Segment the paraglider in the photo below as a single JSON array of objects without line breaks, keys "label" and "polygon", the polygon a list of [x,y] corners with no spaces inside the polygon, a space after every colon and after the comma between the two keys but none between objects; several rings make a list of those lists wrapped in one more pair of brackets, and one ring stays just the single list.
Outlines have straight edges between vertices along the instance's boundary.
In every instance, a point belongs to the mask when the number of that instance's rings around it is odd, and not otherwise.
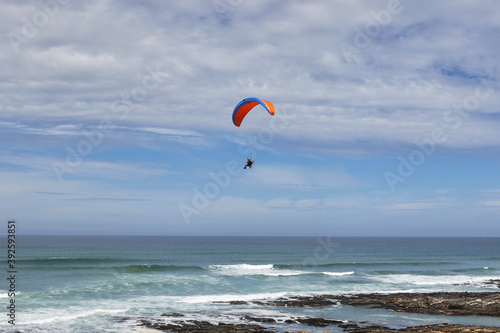
[{"label": "paraglider", "polygon": [[250,110],[252,110],[256,106],[260,104],[267,110],[270,115],[274,115],[275,110],[274,106],[271,102],[259,99],[260,98],[251,97],[242,100],[238,103],[234,109],[232,117],[233,122],[235,126],[240,127],[243,120]]},{"label": "paraglider", "polygon": [[[244,99],[237,104],[234,109],[232,117],[233,124],[239,128],[243,120],[246,116],[255,106],[259,105],[263,106],[270,115],[274,115],[275,111],[274,105],[270,102],[258,98],[251,97]],[[250,170],[255,162],[255,158],[254,160],[251,155],[247,157],[247,161],[244,169],[250,168]]]},{"label": "paraglider", "polygon": [[255,159],[247,158],[247,160],[246,164],[244,168],[245,170],[248,166],[251,169],[254,163],[255,163]]}]

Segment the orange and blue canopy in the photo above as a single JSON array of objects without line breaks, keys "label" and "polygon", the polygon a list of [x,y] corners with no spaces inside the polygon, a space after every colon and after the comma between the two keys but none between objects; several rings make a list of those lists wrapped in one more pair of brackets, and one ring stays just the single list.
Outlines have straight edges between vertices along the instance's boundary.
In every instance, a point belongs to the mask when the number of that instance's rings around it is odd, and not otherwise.
[{"label": "orange and blue canopy", "polygon": [[274,106],[271,102],[263,100],[254,97],[250,97],[244,99],[238,103],[234,109],[232,117],[233,122],[235,126],[239,127],[247,114],[251,110],[256,106],[260,104],[267,110],[270,115],[274,115],[275,110]]}]

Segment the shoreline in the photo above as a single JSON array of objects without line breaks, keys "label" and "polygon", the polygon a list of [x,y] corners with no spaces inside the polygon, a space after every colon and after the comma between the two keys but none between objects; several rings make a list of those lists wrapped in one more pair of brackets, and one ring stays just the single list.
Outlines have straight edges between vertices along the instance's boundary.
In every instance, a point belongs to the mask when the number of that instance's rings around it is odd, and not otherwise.
[{"label": "shoreline", "polygon": [[[434,292],[432,293],[360,294],[350,295],[331,295],[293,296],[271,300],[267,300],[215,302],[228,304],[236,306],[247,305],[257,305],[265,307],[326,307],[340,304],[345,305],[387,309],[391,311],[435,315],[500,317],[500,292]],[[351,321],[306,317],[298,316],[284,322],[278,322],[275,318],[254,316],[240,316],[239,318],[243,323],[227,323],[222,319],[216,323],[207,321],[183,320],[184,314],[179,313],[161,314],[162,318],[152,319],[140,318],[135,320],[137,325],[164,332],[183,333],[203,333],[207,332],[222,333],[238,332],[243,333],[289,333],[312,332],[327,332],[340,329],[344,332],[359,333],[382,333],[409,332],[418,333],[437,332],[446,333],[469,332],[500,333],[500,326],[492,326],[449,324],[445,323],[421,326],[411,326],[400,329],[393,329],[364,321],[362,317],[357,321]],[[303,324],[312,329],[299,331],[278,329],[272,324],[278,324],[282,325],[287,324]],[[133,318],[122,318],[127,321]]]},{"label": "shoreline", "polygon": [[[271,301],[252,301],[253,304],[268,306],[313,307],[319,307],[337,304],[356,306],[366,306],[402,312],[436,315],[482,316],[500,317],[500,292],[434,292],[432,293],[404,293],[382,294],[375,293],[369,294],[339,295],[292,296],[285,298],[281,298]],[[230,304],[238,304],[238,302],[230,302]]]}]

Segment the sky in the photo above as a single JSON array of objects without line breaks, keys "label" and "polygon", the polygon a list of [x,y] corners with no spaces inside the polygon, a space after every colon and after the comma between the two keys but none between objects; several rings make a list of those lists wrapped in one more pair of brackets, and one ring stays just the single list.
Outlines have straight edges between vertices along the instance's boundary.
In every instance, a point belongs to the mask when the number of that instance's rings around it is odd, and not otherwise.
[{"label": "sky", "polygon": [[[500,61],[500,3],[493,1],[439,1],[225,0],[141,1],[5,0],[0,3],[0,189],[0,220],[8,221],[15,218],[19,234],[92,235],[407,236],[500,236]],[[245,97],[256,97],[273,102],[276,112],[272,117],[260,106],[253,109],[238,128],[232,124],[233,107]],[[247,156],[256,159],[253,169],[243,169]]]}]

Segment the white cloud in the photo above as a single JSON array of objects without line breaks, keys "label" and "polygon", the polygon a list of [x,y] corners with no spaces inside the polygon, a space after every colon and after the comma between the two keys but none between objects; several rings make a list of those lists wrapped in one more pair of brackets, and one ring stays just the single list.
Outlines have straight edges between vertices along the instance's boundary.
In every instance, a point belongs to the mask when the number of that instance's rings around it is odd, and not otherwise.
[{"label": "white cloud", "polygon": [[266,186],[278,188],[286,188],[295,190],[326,189],[356,188],[363,183],[339,167],[319,167],[312,172],[311,169],[305,166],[302,167],[291,164],[265,165],[259,165],[258,156],[257,161],[253,169],[251,174],[246,177],[246,182],[254,184],[265,184]]},{"label": "white cloud", "polygon": [[286,199],[280,198],[276,199],[268,200],[265,205],[266,207],[279,208],[288,208],[292,206],[292,201]]},{"label": "white cloud", "polygon": [[500,200],[496,200],[498,201],[486,201],[478,203],[482,206],[493,207],[500,207]]},{"label": "white cloud", "polygon": [[138,130],[154,133],[163,135],[180,136],[201,136],[203,135],[194,131],[184,130],[171,129],[167,128],[151,127],[145,127],[143,128],[138,128]]},{"label": "white cloud", "polygon": [[396,203],[384,205],[379,208],[381,208],[387,210],[419,210],[440,209],[448,207],[449,207],[449,204],[440,202],[410,202],[406,203]]},{"label": "white cloud", "polygon": [[295,206],[298,208],[310,208],[314,207],[318,205],[318,200],[312,199],[303,199],[295,202]]},{"label": "white cloud", "polygon": [[70,176],[112,179],[137,179],[161,176],[172,174],[167,165],[156,165],[152,163],[142,162],[106,162],[84,157],[80,155],[72,155],[66,158],[53,157],[33,154],[21,153],[13,155],[0,155],[0,163],[10,164],[28,170],[43,171],[52,176],[55,183],[60,175],[61,180],[65,180]]},{"label": "white cloud", "polygon": [[[2,80],[5,119],[42,122],[48,119],[80,123],[112,116],[110,108],[113,102],[142,83],[147,67],[160,64],[165,75],[159,87],[134,107],[128,119],[118,121],[121,125],[142,124],[141,128],[165,127],[187,132],[213,130],[229,132],[231,108],[239,99],[248,95],[259,95],[274,100],[278,114],[282,108],[292,107],[297,116],[292,126],[280,134],[282,139],[291,140],[297,150],[318,148],[344,154],[346,141],[355,144],[348,149],[371,151],[385,147],[366,142],[411,144],[417,139],[427,136],[435,126],[443,126],[442,115],[453,104],[474,93],[478,78],[491,75],[498,51],[491,37],[498,24],[495,19],[498,8],[486,2],[472,6],[462,2],[453,10],[428,2],[425,11],[411,3],[402,4],[402,10],[359,52],[357,65],[346,63],[339,46],[341,42],[354,43],[355,31],[374,19],[372,13],[387,9],[387,2],[344,2],[332,6],[328,1],[292,2],[276,4],[258,1],[241,3],[221,17],[211,2],[187,1],[178,4],[166,3],[137,4],[103,1],[67,5],[21,49],[20,55],[9,52],[4,63],[30,64],[18,66],[9,81]],[[500,136],[495,132],[497,125],[481,116],[482,112],[497,113],[498,95],[481,102],[480,109],[457,130],[450,131],[444,145],[454,147],[480,147],[500,144]],[[2,15],[20,17],[41,9],[36,6],[28,7],[9,3]],[[21,34],[22,21],[8,19],[6,29]],[[463,13],[468,19],[456,22],[457,13]],[[13,66],[8,66],[3,72],[13,74]],[[475,14],[482,16],[480,21],[474,20]],[[10,51],[7,40],[3,40],[4,46]]]}]

